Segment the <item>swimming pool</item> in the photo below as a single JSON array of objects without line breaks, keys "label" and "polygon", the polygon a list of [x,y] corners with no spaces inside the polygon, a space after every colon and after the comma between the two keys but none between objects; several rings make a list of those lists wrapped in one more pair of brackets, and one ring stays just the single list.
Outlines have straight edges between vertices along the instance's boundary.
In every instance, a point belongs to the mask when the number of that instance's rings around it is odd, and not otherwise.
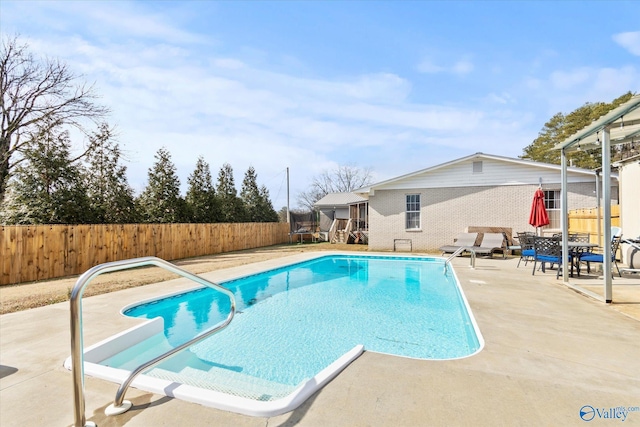
[{"label": "swimming pool", "polygon": [[[357,255],[318,256],[307,261],[221,283],[236,294],[237,315],[226,329],[153,368],[133,382],[135,387],[146,388],[137,382],[160,381],[195,388],[187,393],[198,398],[199,403],[252,415],[273,415],[293,409],[360,355],[364,350],[422,359],[450,359],[470,356],[482,348],[482,339],[453,271],[449,269],[443,274],[443,258]],[[152,319],[146,328],[141,327],[119,337],[112,351],[88,351],[84,359],[98,362],[102,369],[126,372],[173,346],[178,345],[220,322],[229,312],[228,300],[220,294],[205,288],[126,308],[122,311],[127,315]],[[223,402],[202,402],[202,396],[206,393]],[[122,344],[123,336],[136,335],[134,342]]]}]

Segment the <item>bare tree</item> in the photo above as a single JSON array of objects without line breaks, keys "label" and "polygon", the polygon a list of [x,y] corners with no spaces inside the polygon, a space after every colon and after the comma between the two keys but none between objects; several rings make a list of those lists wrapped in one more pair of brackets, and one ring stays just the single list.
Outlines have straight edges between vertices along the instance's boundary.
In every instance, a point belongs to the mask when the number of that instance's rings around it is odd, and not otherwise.
[{"label": "bare tree", "polygon": [[[100,106],[95,103],[96,96],[92,87],[78,81],[78,77],[71,72],[65,64],[56,59],[37,60],[27,49],[28,45],[19,44],[17,37],[3,39],[0,54],[0,89],[2,93],[1,113],[2,117],[0,140],[0,204],[4,198],[7,182],[14,168],[22,160],[19,154],[27,148],[34,135],[46,124],[52,127],[70,125],[87,134],[85,125],[87,118],[95,124],[110,111],[105,107]],[[81,153],[70,161],[74,161],[86,154],[91,148],[90,144]]]},{"label": "bare tree", "polygon": [[319,175],[314,177],[309,189],[298,194],[297,198],[298,204],[310,210],[314,210],[314,204],[323,197],[330,193],[349,192],[368,185],[372,183],[372,173],[371,168],[360,168],[352,164],[338,165],[335,169],[328,171],[324,171]]}]

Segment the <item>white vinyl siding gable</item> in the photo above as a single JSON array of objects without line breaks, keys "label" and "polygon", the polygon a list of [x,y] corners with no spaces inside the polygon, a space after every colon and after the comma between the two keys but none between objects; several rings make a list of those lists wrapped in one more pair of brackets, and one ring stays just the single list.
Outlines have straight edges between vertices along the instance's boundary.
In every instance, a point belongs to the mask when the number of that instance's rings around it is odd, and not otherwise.
[{"label": "white vinyl siding gable", "polygon": [[[541,178],[543,184],[550,183],[557,183],[561,181],[560,170],[521,163],[504,161],[486,158],[481,158],[481,172],[477,172],[477,159],[473,159],[440,168],[433,169],[428,171],[374,187],[377,190],[393,189],[404,190],[423,188],[468,187],[481,186],[539,185]],[[568,183],[587,182],[595,182],[595,176],[587,173],[579,173],[568,171]],[[474,162],[476,169],[474,173]]]}]

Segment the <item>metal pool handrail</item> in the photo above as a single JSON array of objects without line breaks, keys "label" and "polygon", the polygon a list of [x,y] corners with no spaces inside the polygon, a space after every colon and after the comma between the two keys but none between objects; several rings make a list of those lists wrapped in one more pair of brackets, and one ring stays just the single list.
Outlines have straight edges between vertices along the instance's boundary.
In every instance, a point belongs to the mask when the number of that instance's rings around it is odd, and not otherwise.
[{"label": "metal pool handrail", "polygon": [[457,249],[445,260],[444,265],[444,272],[446,275],[447,266],[453,258],[454,258],[460,254],[465,251],[469,251],[471,254],[470,264],[470,268],[475,269],[476,252],[475,251],[472,247],[466,246],[462,246]]},{"label": "metal pool handrail", "polygon": [[225,321],[216,327],[197,336],[191,340],[167,352],[136,368],[118,389],[114,403],[107,410],[108,415],[113,415],[125,412],[131,407],[131,403],[125,401],[123,406],[124,394],[132,381],[139,373],[201,340],[223,329],[231,322],[236,310],[235,298],[232,292],[221,286],[177,267],[169,262],[156,257],[144,257],[133,259],[111,262],[98,265],[88,270],[78,278],[71,292],[70,301],[71,355],[74,392],[74,427],[81,427],[96,426],[93,422],[86,423],[85,412],[83,336],[82,331],[82,297],[84,290],[91,280],[101,274],[111,272],[150,265],[154,265],[211,288],[223,293],[229,297],[231,303],[230,312]]}]

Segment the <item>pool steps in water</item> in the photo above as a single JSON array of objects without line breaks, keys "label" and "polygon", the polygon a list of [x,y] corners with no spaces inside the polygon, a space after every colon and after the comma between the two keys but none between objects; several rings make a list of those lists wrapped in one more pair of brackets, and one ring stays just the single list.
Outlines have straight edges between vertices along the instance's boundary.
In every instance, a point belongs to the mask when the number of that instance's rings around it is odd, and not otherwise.
[{"label": "pool steps in water", "polygon": [[179,372],[174,372],[169,370],[158,368],[153,369],[145,374],[149,376],[177,383],[185,384],[204,389],[215,391],[258,401],[272,401],[285,397],[293,392],[299,386],[293,386],[269,381],[244,374],[224,369],[214,367],[207,371],[196,369],[190,367],[186,367]]}]

